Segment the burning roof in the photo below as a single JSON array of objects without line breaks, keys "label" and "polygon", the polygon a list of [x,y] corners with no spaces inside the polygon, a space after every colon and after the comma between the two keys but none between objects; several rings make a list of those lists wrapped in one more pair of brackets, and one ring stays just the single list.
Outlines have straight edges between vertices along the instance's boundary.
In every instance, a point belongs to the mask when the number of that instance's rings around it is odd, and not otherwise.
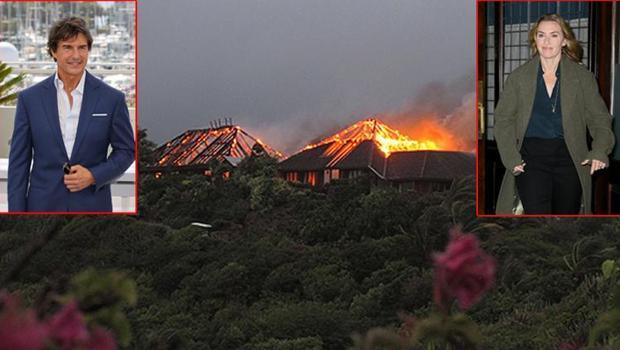
[{"label": "burning roof", "polygon": [[197,129],[189,130],[160,146],[155,151],[157,162],[147,169],[154,171],[172,168],[206,168],[211,161],[227,162],[235,166],[243,159],[249,156],[264,153],[276,158],[281,158],[282,154],[250,135],[238,126],[230,125],[226,125],[203,129]]},{"label": "burning roof", "polygon": [[379,149],[388,157],[392,152],[402,151],[425,150],[435,150],[439,149],[438,145],[434,142],[429,140],[423,141],[414,140],[401,134],[375,118],[370,118],[358,122],[343,130],[317,143],[306,146],[304,150],[313,148],[327,144],[331,144],[325,152],[325,156],[329,157],[333,156],[333,165],[345,157],[358,145],[364,141],[370,140],[374,141]]},{"label": "burning roof", "polygon": [[279,168],[281,172],[300,171],[318,171],[329,169],[351,170],[356,169],[369,169],[374,173],[382,178],[398,181],[409,179],[429,179],[446,180],[469,175],[475,173],[475,159],[472,153],[447,150],[442,150],[438,143],[431,140],[415,140],[391,128],[375,118],[370,118],[358,122],[316,143],[308,145],[300,151],[279,164]]}]

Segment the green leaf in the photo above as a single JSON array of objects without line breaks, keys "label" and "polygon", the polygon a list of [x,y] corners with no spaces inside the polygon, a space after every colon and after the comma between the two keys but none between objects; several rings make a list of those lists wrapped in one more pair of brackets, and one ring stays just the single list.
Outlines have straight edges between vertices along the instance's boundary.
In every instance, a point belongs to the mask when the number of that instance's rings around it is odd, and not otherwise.
[{"label": "green leaf", "polygon": [[123,273],[116,271],[103,271],[90,268],[78,274],[72,279],[69,293],[77,298],[81,308],[84,312],[89,322],[106,327],[114,332],[118,341],[121,346],[128,346],[131,339],[130,325],[123,311],[124,306],[131,306],[135,305],[137,300],[136,283]]},{"label": "green leaf", "polygon": [[613,310],[608,312],[601,315],[597,321],[594,327],[591,329],[589,337],[589,346],[594,346],[602,338],[607,335],[617,330],[620,326],[620,310]]},{"label": "green leaf", "polygon": [[354,344],[354,349],[392,350],[403,350],[407,348],[403,340],[394,331],[382,328],[373,328],[368,331],[365,337],[358,335],[353,336]]},{"label": "green leaf", "polygon": [[450,316],[441,315],[435,313],[417,323],[414,331],[413,340],[425,344],[435,343],[438,344],[450,344],[453,348],[464,349],[473,349],[482,342],[482,335],[476,323],[463,313]]},{"label": "green leaf", "polygon": [[128,279],[124,279],[118,282],[117,288],[118,292],[122,299],[127,305],[131,306],[135,306],[137,301],[137,291],[136,293],[137,287],[135,281]]},{"label": "green leaf", "polygon": [[459,313],[451,317],[454,329],[454,331],[462,337],[466,338],[469,343],[473,344],[477,344],[483,341],[482,336],[477,324],[473,320],[463,313]]},{"label": "green leaf", "polygon": [[605,260],[602,264],[602,269],[603,275],[607,280],[611,277],[614,272],[616,268],[616,264],[614,260],[608,259],[609,260]]},{"label": "green leaf", "polygon": [[612,310],[620,310],[620,283],[616,283],[613,287],[613,292],[611,300],[611,304]]},{"label": "green leaf", "polygon": [[98,325],[99,325],[111,330],[116,336],[118,344],[124,347],[128,346],[131,340],[131,325],[120,308],[105,308],[89,315],[88,320]]}]

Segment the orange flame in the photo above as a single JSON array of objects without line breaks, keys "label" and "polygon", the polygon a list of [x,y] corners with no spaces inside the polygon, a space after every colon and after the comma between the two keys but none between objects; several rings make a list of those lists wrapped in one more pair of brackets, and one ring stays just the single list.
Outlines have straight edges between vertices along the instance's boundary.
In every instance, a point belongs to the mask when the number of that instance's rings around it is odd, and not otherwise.
[{"label": "orange flame", "polygon": [[[467,125],[455,125],[451,127],[442,123],[431,117],[427,118],[419,117],[408,123],[405,121],[406,125],[399,125],[399,129],[413,139],[424,140],[434,140],[439,150],[464,151],[470,152],[472,147],[470,141],[461,135],[470,135],[470,130],[462,129]],[[455,130],[461,131],[460,136]]]},{"label": "orange flame", "polygon": [[304,150],[313,148],[327,144],[332,144],[324,151],[324,156],[334,157],[330,163],[334,164],[348,155],[359,143],[372,139],[387,158],[391,153],[401,151],[432,150],[446,149],[433,137],[421,137],[417,139],[413,139],[400,133],[396,130],[392,129],[385,124],[374,118],[370,118],[356,123],[349,127],[317,143],[306,146]]}]

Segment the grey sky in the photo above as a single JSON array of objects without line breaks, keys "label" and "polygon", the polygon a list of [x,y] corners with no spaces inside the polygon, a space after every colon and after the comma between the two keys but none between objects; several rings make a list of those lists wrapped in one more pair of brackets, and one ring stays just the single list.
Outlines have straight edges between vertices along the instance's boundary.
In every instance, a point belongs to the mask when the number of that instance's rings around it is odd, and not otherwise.
[{"label": "grey sky", "polygon": [[439,83],[449,90],[454,83],[460,89],[446,94],[457,95],[458,99],[474,90],[475,48],[475,2],[459,0],[254,0],[150,0],[138,2],[139,114],[140,128],[148,128],[150,138],[158,144],[190,128],[208,127],[210,119],[233,117],[235,122],[273,146],[288,152],[323,133],[376,113],[412,108],[411,101],[417,101]]}]

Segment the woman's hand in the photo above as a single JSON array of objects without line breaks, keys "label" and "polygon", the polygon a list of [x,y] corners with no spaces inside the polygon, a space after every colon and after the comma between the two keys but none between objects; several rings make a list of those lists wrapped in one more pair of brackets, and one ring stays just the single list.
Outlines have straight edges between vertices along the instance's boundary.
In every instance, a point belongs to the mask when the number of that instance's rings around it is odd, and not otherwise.
[{"label": "woman's hand", "polygon": [[524,161],[523,163],[514,167],[512,171],[513,175],[516,176],[520,174],[525,172],[524,168],[526,164]]},{"label": "woman's hand", "polygon": [[601,161],[595,159],[589,160],[591,159],[586,159],[580,164],[582,165],[586,165],[591,164],[591,168],[590,175],[592,175],[595,171],[603,169],[607,167],[607,164]]}]

